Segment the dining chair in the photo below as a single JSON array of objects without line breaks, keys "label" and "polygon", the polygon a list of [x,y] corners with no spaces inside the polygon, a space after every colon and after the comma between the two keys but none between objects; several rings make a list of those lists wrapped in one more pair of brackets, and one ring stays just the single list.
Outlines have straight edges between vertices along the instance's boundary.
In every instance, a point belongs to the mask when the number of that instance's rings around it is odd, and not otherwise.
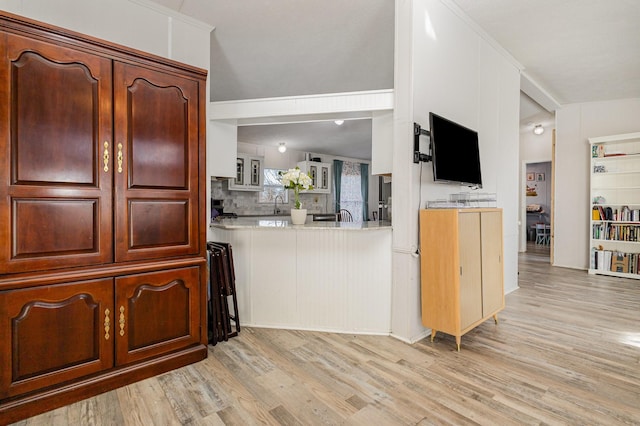
[{"label": "dining chair", "polygon": [[338,213],[338,221],[345,222],[353,222],[353,218],[351,214],[348,210],[344,209],[340,209]]},{"label": "dining chair", "polygon": [[536,236],[535,243],[538,244],[549,244],[550,240],[549,236],[550,234],[550,226],[543,223],[537,223],[536,226]]}]

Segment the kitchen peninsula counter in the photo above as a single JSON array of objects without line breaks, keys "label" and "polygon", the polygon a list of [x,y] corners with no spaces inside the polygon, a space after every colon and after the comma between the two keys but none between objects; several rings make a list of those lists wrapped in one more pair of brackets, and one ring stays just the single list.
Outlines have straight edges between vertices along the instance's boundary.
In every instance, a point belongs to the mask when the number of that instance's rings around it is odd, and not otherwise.
[{"label": "kitchen peninsula counter", "polygon": [[244,217],[215,221],[210,226],[208,240],[231,243],[233,250],[240,325],[261,327],[372,334],[389,334],[391,329],[392,229],[389,222],[368,222],[362,223],[309,221],[304,225],[292,225],[287,217]]},{"label": "kitchen peninsula counter", "polygon": [[370,230],[391,229],[391,223],[387,221],[373,221],[357,223],[353,222],[319,221],[309,221],[303,225],[293,225],[288,217],[255,216],[257,217],[249,217],[227,218],[215,221],[210,224],[210,228],[233,229],[240,229],[253,228],[260,229],[283,228],[299,230],[322,229],[361,230]]}]

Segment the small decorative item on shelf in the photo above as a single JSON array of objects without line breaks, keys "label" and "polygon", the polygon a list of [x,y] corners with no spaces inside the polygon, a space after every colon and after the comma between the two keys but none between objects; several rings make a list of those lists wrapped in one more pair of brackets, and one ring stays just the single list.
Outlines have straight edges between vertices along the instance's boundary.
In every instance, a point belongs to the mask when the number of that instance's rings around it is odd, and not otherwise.
[{"label": "small decorative item on shelf", "polygon": [[305,223],[307,210],[301,208],[302,206],[299,195],[301,190],[313,190],[312,179],[305,173],[301,171],[299,167],[284,172],[280,172],[280,181],[286,189],[293,189],[294,191],[295,200],[294,209],[291,210],[291,220],[294,225],[300,225]]},{"label": "small decorative item on shelf", "polygon": [[600,144],[601,145],[592,145],[592,158],[602,158],[606,156],[605,153],[605,149],[604,145]]}]

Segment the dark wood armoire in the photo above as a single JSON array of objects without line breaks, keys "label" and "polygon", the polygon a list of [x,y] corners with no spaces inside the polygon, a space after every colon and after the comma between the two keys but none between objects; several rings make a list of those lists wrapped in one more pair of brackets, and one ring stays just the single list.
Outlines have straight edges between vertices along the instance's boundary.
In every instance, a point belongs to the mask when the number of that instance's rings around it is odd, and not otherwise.
[{"label": "dark wood armoire", "polygon": [[207,351],[206,315],[205,140],[206,71],[7,13],[0,13],[0,238],[0,425],[20,419],[206,358]]}]

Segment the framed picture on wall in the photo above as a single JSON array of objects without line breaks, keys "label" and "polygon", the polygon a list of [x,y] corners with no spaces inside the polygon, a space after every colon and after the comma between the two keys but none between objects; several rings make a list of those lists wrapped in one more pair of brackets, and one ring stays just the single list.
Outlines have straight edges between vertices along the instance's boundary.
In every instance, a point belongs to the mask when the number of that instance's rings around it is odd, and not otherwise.
[{"label": "framed picture on wall", "polygon": [[536,178],[537,181],[544,181],[545,179],[545,174],[543,173],[537,173]]},{"label": "framed picture on wall", "polygon": [[531,172],[532,173],[527,173],[527,181],[535,181],[535,173]]}]

